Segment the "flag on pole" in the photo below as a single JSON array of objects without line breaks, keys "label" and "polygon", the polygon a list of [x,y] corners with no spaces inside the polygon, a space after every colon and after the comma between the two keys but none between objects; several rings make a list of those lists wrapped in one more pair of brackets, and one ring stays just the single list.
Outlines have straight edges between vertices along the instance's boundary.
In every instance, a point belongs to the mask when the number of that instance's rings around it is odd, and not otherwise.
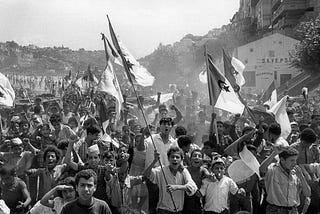
[{"label": "flag on pole", "polygon": [[[104,43],[105,52],[106,58],[106,63],[107,63],[104,71],[101,76],[100,80],[97,87],[97,91],[99,91],[107,93],[115,97],[116,101],[116,110],[117,116],[119,119],[120,115],[121,107],[123,102],[123,98],[119,83],[115,73],[114,72],[113,67],[111,62],[114,61],[114,57],[112,53],[112,49],[110,48],[110,44],[108,40],[105,36],[106,35],[102,34],[102,39]],[[106,46],[108,42],[109,46]]]},{"label": "flag on pole", "polygon": [[243,104],[239,99],[230,83],[227,78],[226,79],[223,75],[214,64],[212,60],[212,57],[208,54],[206,54],[207,66],[207,77],[208,87],[209,93],[210,105],[214,106],[217,108],[233,113],[237,114],[238,113],[242,114],[245,106]]},{"label": "flag on pole", "polygon": [[114,31],[110,21],[108,17],[109,25],[109,27],[111,38],[113,42],[115,48],[119,54],[122,60],[122,63],[125,69],[125,71],[130,82],[133,84],[134,82],[144,87],[153,85],[155,78],[148,72],[146,68],[141,65],[140,64],[133,56],[123,44],[117,37]]},{"label": "flag on pole", "polygon": [[106,49],[110,50],[110,52],[109,56],[111,60],[112,61],[121,66],[123,66],[122,62],[121,64],[121,59],[119,55],[114,49],[108,39],[103,35],[107,42],[108,46],[108,48]]},{"label": "flag on pole", "polygon": [[245,80],[243,74],[243,72],[245,68],[244,64],[239,60],[233,57],[232,58],[223,50],[223,57],[224,65],[225,77],[228,79],[232,86],[235,92],[237,92],[241,89],[239,88],[245,84]]},{"label": "flag on pole", "polygon": [[1,73],[0,74],[0,106],[11,107],[13,107],[15,98],[15,93],[11,85],[9,80],[6,76]]},{"label": "flag on pole", "polygon": [[269,113],[273,113],[274,116],[277,123],[280,124],[281,128],[281,138],[282,136],[285,140],[288,137],[291,132],[291,127],[290,122],[286,109],[286,105],[288,97],[289,96],[285,96],[269,110],[268,111]]},{"label": "flag on pole", "polygon": [[108,63],[106,67],[101,76],[100,82],[98,83],[97,90],[98,91],[107,93],[115,97],[117,102],[116,108],[117,114],[118,117],[120,114],[121,106],[123,102],[123,99],[119,84],[119,83],[115,74],[113,70],[113,67],[110,61],[108,61]]},{"label": "flag on pole", "polygon": [[277,102],[277,94],[274,80],[265,91],[262,95],[261,98],[262,102],[265,104],[270,106],[271,109]]}]

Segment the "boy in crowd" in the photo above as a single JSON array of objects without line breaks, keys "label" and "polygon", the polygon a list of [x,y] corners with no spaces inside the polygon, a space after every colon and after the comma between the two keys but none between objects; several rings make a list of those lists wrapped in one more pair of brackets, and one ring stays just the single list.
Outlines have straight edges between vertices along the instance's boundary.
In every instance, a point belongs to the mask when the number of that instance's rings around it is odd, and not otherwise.
[{"label": "boy in crowd", "polygon": [[69,203],[62,208],[61,214],[88,214],[86,213],[95,214],[112,214],[106,202],[95,198],[93,195],[96,190],[97,186],[97,176],[95,172],[90,169],[86,169],[88,170],[83,170],[77,173],[75,179],[76,187],[79,197],[75,200]]},{"label": "boy in crowd", "polygon": [[179,147],[173,146],[168,150],[167,155],[170,164],[162,167],[153,168],[160,158],[160,154],[155,151],[154,158],[153,162],[148,166],[144,173],[144,177],[149,178],[151,182],[159,186],[159,200],[157,206],[157,213],[162,214],[181,213],[183,208],[184,202],[184,197],[185,191],[188,195],[192,195],[197,191],[197,187],[192,178],[188,170],[182,166],[183,152]]},{"label": "boy in crowd", "polygon": [[229,214],[229,193],[234,194],[232,195],[239,194],[244,195],[245,193],[244,189],[241,188],[239,189],[235,182],[230,178],[224,175],[225,171],[225,164],[222,158],[218,157],[213,159],[211,169],[214,174],[216,181],[212,183],[212,180],[206,179],[204,180],[200,190],[200,195],[205,197],[204,214]]}]

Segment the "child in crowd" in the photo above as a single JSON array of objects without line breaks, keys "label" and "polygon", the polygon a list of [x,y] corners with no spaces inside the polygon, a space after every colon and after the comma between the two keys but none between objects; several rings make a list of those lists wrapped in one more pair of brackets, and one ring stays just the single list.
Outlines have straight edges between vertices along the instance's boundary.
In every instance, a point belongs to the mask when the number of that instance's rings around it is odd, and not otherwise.
[{"label": "child in crowd", "polygon": [[[121,146],[118,151],[118,157],[116,162],[117,168],[116,170],[110,163],[107,165],[108,169],[108,175],[106,179],[107,185],[107,189],[108,201],[110,201],[112,209],[112,213],[117,214],[127,213],[131,213],[131,199],[131,191],[134,186],[142,184],[142,176],[130,176],[128,173],[129,167],[128,160],[129,156],[128,151],[126,146]],[[141,213],[140,209],[137,213]]]},{"label": "child in crowd", "polygon": [[[165,166],[159,167],[152,169],[159,160],[159,154],[155,151],[154,158],[153,162],[148,166],[144,173],[145,177],[150,179],[154,184],[158,184],[159,188],[159,200],[157,206],[157,213],[162,214],[172,213],[177,212],[181,212],[183,208],[184,202],[184,197],[185,191],[188,195],[192,195],[197,191],[197,187],[192,178],[188,170],[182,166],[183,155],[183,151],[178,147],[174,146],[168,149],[167,156],[169,161],[169,165]],[[165,184],[167,180],[168,185]]]},{"label": "child in crowd", "polygon": [[73,177],[68,177],[62,181],[55,187],[45,194],[43,198],[30,210],[30,214],[60,214],[63,206],[69,202],[70,202],[76,198],[76,190],[75,181]]},{"label": "child in crowd", "polygon": [[234,194],[232,195],[239,194],[245,194],[245,190],[241,188],[239,189],[234,181],[230,178],[224,175],[225,171],[225,164],[221,157],[215,157],[212,163],[211,169],[217,181],[213,182],[208,179],[204,180],[200,190],[201,196],[205,197],[204,212],[206,214],[229,214],[229,206],[228,202],[229,198],[229,193]]},{"label": "child in crowd", "polygon": [[[192,151],[191,150],[190,159],[190,164],[187,168],[193,180],[196,184],[199,190],[202,184],[202,180],[207,177],[209,178],[210,177],[210,173],[209,172],[206,168],[202,167],[203,161],[202,163],[203,158],[203,154],[200,149],[196,149]],[[202,202],[200,198],[195,195],[190,196],[186,194],[185,195],[184,206],[183,210],[183,214],[193,213],[194,214],[202,214]]]}]

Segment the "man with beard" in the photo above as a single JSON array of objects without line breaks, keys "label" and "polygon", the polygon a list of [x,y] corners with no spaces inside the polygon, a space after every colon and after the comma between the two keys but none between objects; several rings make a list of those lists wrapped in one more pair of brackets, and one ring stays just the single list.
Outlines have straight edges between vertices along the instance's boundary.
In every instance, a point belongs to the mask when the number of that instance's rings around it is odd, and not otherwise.
[{"label": "man with beard", "polygon": [[[178,146],[176,141],[170,136],[170,132],[174,124],[172,118],[165,117],[160,120],[159,125],[160,123],[160,133],[158,134],[154,134],[150,137],[145,140],[146,154],[145,164],[145,168],[149,167],[153,161],[154,159],[153,155],[155,151],[159,152],[160,156],[159,158],[162,165],[163,166],[167,166],[169,165],[169,161],[167,157],[166,158],[166,154],[168,150],[171,146]],[[147,180],[147,184],[149,195],[149,213],[152,214],[156,213],[156,211],[155,207],[157,206],[158,198],[159,195],[158,192],[159,191],[158,186],[152,183]],[[155,167],[159,166],[159,162],[156,162],[154,166]]]}]

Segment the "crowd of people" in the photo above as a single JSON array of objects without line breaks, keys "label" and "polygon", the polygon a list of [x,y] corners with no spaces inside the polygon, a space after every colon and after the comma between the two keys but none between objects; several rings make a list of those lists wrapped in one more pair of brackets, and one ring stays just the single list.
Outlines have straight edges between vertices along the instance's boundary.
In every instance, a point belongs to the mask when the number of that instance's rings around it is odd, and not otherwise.
[{"label": "crowd of people", "polygon": [[13,110],[8,114],[1,113],[1,136],[0,154],[1,166],[0,170],[1,212],[10,214],[39,213],[73,214],[90,213],[95,214],[150,213],[169,214],[173,213],[194,214],[224,214],[247,213],[260,214],[319,213],[320,183],[320,152],[318,143],[320,131],[320,113],[313,111],[304,110],[305,103],[296,101],[289,102],[287,112],[290,119],[292,132],[286,139],[282,137],[281,126],[274,122],[270,123],[260,116],[257,124],[244,116],[216,112],[209,106],[201,104],[197,93],[183,90],[173,90],[173,99],[165,103],[160,103],[161,92],[155,105],[145,105],[143,96],[138,97],[137,105],[130,106],[123,104],[121,114],[117,115],[117,107],[111,102],[106,104],[103,112],[99,103],[93,97],[86,99],[87,105],[68,106],[66,102],[57,109],[46,110],[40,98],[36,98],[34,104],[27,111],[19,112]]}]

